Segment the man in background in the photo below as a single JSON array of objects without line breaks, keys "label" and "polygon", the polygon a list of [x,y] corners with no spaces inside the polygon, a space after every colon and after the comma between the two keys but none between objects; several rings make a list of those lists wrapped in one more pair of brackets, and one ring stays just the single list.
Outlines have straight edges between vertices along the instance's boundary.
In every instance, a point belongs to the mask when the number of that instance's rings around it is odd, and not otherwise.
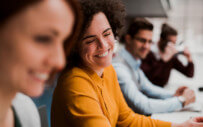
[{"label": "man in background", "polygon": [[125,47],[119,51],[113,60],[113,65],[117,73],[118,80],[122,91],[126,100],[128,104],[135,112],[147,115],[153,113],[170,112],[180,110],[185,106],[195,101],[195,96],[194,91],[186,87],[182,87],[178,88],[174,94],[162,88],[156,86],[149,81],[141,69],[140,70],[141,59],[145,58],[149,52],[152,41],[153,25],[147,20],[142,18],[138,18],[133,21],[129,26],[126,34],[124,38]]}]

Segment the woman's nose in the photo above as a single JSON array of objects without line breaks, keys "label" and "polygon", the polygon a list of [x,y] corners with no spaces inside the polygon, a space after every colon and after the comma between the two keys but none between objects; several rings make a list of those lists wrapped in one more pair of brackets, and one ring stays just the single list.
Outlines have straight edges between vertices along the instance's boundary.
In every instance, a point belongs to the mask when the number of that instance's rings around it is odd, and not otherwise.
[{"label": "woman's nose", "polygon": [[66,62],[65,59],[65,54],[62,46],[55,47],[55,50],[51,51],[51,53],[50,58],[48,58],[49,60],[49,65],[51,66],[58,71],[62,70],[64,67]]}]

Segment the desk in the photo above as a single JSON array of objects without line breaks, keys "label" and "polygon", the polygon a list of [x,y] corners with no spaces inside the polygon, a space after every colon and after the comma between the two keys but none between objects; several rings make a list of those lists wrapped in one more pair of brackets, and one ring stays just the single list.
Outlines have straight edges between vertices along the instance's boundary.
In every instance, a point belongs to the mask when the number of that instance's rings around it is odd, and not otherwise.
[{"label": "desk", "polygon": [[152,117],[153,119],[157,119],[170,122],[181,123],[191,118],[192,117],[203,116],[203,112],[194,112],[184,111],[182,112],[175,112],[169,113],[157,114],[153,114]]},{"label": "desk", "polygon": [[193,61],[195,65],[195,76],[192,78],[188,78],[184,76],[179,72],[175,71],[177,70],[172,70],[171,77],[170,75],[169,83],[166,87],[165,89],[171,90],[174,91],[180,86],[185,85],[193,89],[194,89],[196,96],[196,101],[202,108],[202,112],[191,112],[187,111],[179,112],[166,113],[160,114],[154,114],[153,113],[152,118],[166,121],[179,123],[183,122],[187,120],[191,117],[199,116],[203,116],[203,92],[199,92],[198,89],[199,86],[203,87],[203,54],[192,54],[193,58]]},{"label": "desk", "polygon": [[197,104],[202,111],[200,112],[185,111],[181,111],[169,113],[162,113],[152,114],[152,118],[155,119],[157,119],[171,122],[180,123],[181,123],[191,118],[192,117],[203,116],[203,92],[200,92],[196,89],[198,88],[194,89],[196,96],[196,103],[190,105],[189,108],[191,105],[191,107],[195,105],[197,106]]}]

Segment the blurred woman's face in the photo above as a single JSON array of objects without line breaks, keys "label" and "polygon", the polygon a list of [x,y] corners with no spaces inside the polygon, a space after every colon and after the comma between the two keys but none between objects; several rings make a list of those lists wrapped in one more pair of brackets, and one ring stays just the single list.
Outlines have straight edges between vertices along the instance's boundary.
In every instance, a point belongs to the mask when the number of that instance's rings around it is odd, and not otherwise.
[{"label": "blurred woman's face", "polygon": [[177,36],[175,35],[169,35],[168,37],[168,41],[172,42],[172,43],[176,44],[177,38]]},{"label": "blurred woman's face", "polygon": [[89,67],[95,71],[99,71],[103,69],[111,64],[113,51],[114,45],[114,41],[115,41],[113,33],[110,25],[104,13],[101,12],[94,15],[91,23],[84,36],[83,35],[82,44],[82,50],[80,54],[85,64]]},{"label": "blurred woman's face", "polygon": [[74,15],[72,11],[70,6],[65,3],[65,1],[59,0],[45,0],[27,8],[10,18],[0,29],[0,90],[2,88],[24,93],[30,96],[38,96],[42,93],[45,83],[53,70],[60,70],[64,67],[65,63],[65,59],[63,47],[63,43],[66,38],[71,34],[72,28],[74,21]]}]

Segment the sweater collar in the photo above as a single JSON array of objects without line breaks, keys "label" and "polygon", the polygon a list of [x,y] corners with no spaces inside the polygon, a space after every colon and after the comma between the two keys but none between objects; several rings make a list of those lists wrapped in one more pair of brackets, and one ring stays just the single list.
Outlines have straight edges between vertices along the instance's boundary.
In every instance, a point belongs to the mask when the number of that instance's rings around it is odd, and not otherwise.
[{"label": "sweater collar", "polygon": [[103,84],[102,86],[106,73],[105,75],[106,72],[104,68],[104,70],[101,78],[94,70],[90,69],[84,69],[87,74],[88,74],[95,84],[98,84],[99,87],[103,87]]}]

